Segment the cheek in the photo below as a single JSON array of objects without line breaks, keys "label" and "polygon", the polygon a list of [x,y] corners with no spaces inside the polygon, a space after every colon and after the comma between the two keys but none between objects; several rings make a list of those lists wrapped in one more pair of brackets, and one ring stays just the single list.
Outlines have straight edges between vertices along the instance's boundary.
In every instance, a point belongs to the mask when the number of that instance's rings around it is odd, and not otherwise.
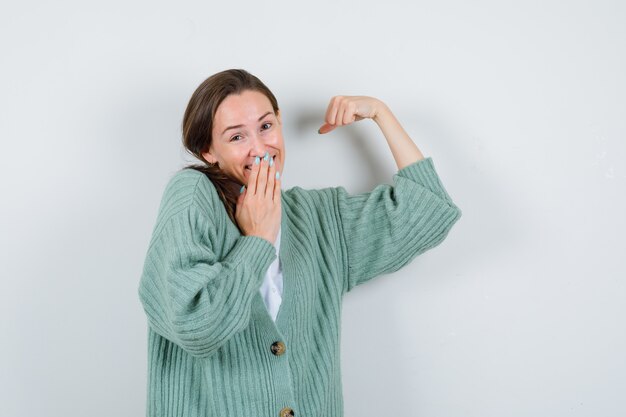
[{"label": "cheek", "polygon": [[247,155],[243,148],[232,154],[230,156],[231,165],[236,165],[234,166],[240,165],[245,163]]},{"label": "cheek", "polygon": [[278,148],[281,148],[283,144],[283,140],[282,133],[280,132],[273,132],[271,136],[271,144]]}]

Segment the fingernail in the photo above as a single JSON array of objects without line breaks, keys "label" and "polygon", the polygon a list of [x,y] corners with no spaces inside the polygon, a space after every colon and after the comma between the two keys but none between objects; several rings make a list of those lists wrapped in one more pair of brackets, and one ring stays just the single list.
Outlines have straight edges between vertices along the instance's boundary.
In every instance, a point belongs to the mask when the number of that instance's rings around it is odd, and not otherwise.
[{"label": "fingernail", "polygon": [[269,160],[269,166],[272,167],[274,162],[274,160],[275,159],[271,158]]},{"label": "fingernail", "polygon": [[240,194],[242,194],[243,193],[245,189],[245,185],[243,185],[240,190]]},{"label": "fingernail", "polygon": [[266,162],[267,161],[269,157],[269,152],[268,154],[267,150],[263,158]]},{"label": "fingernail", "polygon": [[255,163],[257,166],[260,162],[260,159],[257,155],[255,158]]},{"label": "fingernail", "polygon": [[318,129],[317,133],[318,131],[318,135],[319,134],[323,133],[321,132],[321,128],[319,129]]},{"label": "fingernail", "polygon": [[280,177],[280,173],[281,172],[277,171],[275,177],[277,179],[281,178]]}]

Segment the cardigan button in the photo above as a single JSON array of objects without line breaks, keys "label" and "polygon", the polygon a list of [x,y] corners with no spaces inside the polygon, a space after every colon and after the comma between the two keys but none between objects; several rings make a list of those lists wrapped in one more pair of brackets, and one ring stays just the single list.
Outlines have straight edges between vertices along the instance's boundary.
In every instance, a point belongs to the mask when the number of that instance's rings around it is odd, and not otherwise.
[{"label": "cardigan button", "polygon": [[286,350],[286,348],[285,344],[281,341],[276,341],[278,342],[274,342],[271,346],[271,350],[274,355],[279,356],[283,354]]},{"label": "cardigan button", "polygon": [[286,407],[282,409],[279,414],[279,417],[286,417],[295,416],[294,410],[288,407]]}]

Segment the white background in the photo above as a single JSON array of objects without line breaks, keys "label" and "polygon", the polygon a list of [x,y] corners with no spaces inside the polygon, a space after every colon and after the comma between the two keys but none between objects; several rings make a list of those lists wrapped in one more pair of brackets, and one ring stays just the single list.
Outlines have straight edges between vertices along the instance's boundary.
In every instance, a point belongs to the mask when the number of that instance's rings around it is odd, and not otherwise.
[{"label": "white background", "polygon": [[446,188],[464,214],[444,242],[399,271],[362,285],[344,299],[342,366],[346,416],[623,416],[626,408],[626,241],[626,7],[622,1],[409,1],[263,2],[109,2],[3,2],[0,8],[0,277],[0,416],[140,416],[145,414],[146,372],[146,320],[137,295],[139,276],[163,189],[169,177],[189,160],[182,149],[180,126],[187,101],[198,84],[216,71],[242,67],[261,78],[275,93],[282,109],[287,153],[283,186],[313,188],[342,185],[355,194],[390,180],[397,168],[382,135],[370,120],[320,136],[316,132],[331,96],[341,94],[371,95],[386,101],[426,156],[431,156]]}]

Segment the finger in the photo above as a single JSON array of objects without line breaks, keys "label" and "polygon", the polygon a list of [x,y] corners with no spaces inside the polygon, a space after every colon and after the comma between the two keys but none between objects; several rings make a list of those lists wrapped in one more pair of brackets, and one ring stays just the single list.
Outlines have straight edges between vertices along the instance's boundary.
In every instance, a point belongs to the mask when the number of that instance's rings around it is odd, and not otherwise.
[{"label": "finger", "polygon": [[334,103],[334,97],[330,100],[325,113],[324,119],[327,123],[329,122],[333,107]]},{"label": "finger", "polygon": [[247,188],[244,184],[244,186],[242,186],[242,190],[237,198],[236,203],[236,212],[239,211],[240,207],[241,206],[242,206],[245,196],[247,192]]},{"label": "finger", "polygon": [[329,110],[326,117],[326,122],[332,125],[336,125],[336,121],[337,111],[341,103],[340,101],[341,101],[339,96],[335,96],[331,101],[330,105],[329,106]]},{"label": "finger", "polygon": [[335,129],[335,126],[325,123],[323,126],[318,129],[318,133],[323,134],[327,133]]},{"label": "finger", "polygon": [[260,165],[260,161],[259,159],[259,164],[256,163],[256,158],[255,161],[252,165],[251,170],[250,176],[249,174],[246,194],[249,194],[248,193],[253,196],[256,194],[256,189],[257,189],[256,185],[259,172]]},{"label": "finger", "polygon": [[266,195],[269,199],[273,199],[273,195],[275,180],[275,175],[276,167],[271,157],[270,156],[268,170],[267,184],[266,191]]},{"label": "finger", "polygon": [[347,104],[344,100],[338,109],[335,122],[335,125],[340,126],[345,124],[344,121],[344,114],[346,113],[347,109]]},{"label": "finger", "polygon": [[347,103],[345,107],[345,111],[343,115],[343,123],[347,125],[353,122],[355,117],[356,112],[356,108],[354,103]]},{"label": "finger", "polygon": [[281,181],[282,179],[280,171],[277,179],[275,174],[274,176],[275,180],[274,181],[274,190],[273,201],[279,205],[280,205],[281,201]]},{"label": "finger", "polygon": [[257,186],[255,194],[261,197],[264,197],[266,193],[267,175],[269,162],[263,157],[260,164],[259,170],[259,174],[257,180]]}]

